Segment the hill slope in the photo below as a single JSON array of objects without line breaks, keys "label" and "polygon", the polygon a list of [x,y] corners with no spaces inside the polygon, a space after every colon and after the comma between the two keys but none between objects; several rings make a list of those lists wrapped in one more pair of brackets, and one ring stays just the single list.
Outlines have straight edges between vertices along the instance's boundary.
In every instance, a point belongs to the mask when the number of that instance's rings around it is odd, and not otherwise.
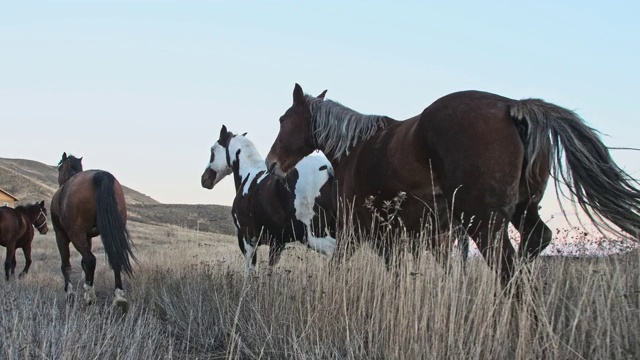
[{"label": "hill slope", "polygon": [[[235,234],[235,228],[231,218],[230,207],[219,205],[204,205],[162,204],[156,200],[144,194],[123,185],[130,220],[142,223],[158,225],[177,225],[183,227],[202,231],[226,234]],[[56,166],[47,165],[33,160],[0,158],[0,188],[14,195],[20,199],[19,204],[45,200],[48,206],[50,201],[58,187],[57,179],[58,173]]]},{"label": "hill slope", "polygon": [[[0,158],[0,187],[14,195],[20,199],[22,203],[31,202],[46,199],[51,199],[58,187],[57,179],[58,173],[56,166],[47,165],[33,160]],[[159,202],[148,196],[123,185],[127,204],[159,204]]]}]

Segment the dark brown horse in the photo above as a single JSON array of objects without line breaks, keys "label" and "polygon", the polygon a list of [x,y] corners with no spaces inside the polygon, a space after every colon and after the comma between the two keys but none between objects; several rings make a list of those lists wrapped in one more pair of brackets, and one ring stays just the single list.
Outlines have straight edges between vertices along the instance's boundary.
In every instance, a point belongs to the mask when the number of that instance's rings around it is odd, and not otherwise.
[{"label": "dark brown horse", "polygon": [[65,291],[69,294],[73,292],[70,280],[70,269],[71,271],[69,244],[71,243],[82,256],[81,264],[85,275],[84,296],[87,302],[93,302],[96,297],[93,286],[96,258],[91,250],[93,237],[100,235],[102,240],[109,264],[114,271],[115,281],[115,296],[114,305],[126,310],[128,305],[124,295],[121,278],[121,272],[132,276],[131,258],[135,259],[132,252],[130,239],[126,229],[127,211],[122,187],[112,174],[101,170],[91,170],[83,171],[81,159],[64,153],[58,167],[58,182],[60,186],[53,197],[51,205],[51,216],[62,263],[61,267],[65,282]]},{"label": "dark brown horse", "polygon": [[25,265],[23,270],[19,276],[22,277],[26,275],[32,263],[31,256],[31,248],[34,235],[34,226],[40,234],[45,234],[48,232],[47,219],[47,211],[44,201],[40,201],[42,202],[29,205],[19,205],[15,209],[7,207],[0,207],[0,246],[6,247],[6,255],[4,267],[7,282],[15,273],[15,269],[17,264],[16,257],[16,249],[22,248],[25,259]]},{"label": "dark brown horse", "polygon": [[[406,197],[398,214],[407,230],[420,233],[425,215],[440,228],[459,226],[474,240],[488,263],[500,273],[503,281],[508,282],[512,278],[515,251],[508,237],[507,226],[510,221],[521,233],[520,254],[527,259],[535,258],[551,241],[552,233],[539,217],[538,209],[550,175],[558,185],[565,184],[570,191],[569,197],[579,205],[598,228],[618,235],[629,234],[637,241],[640,224],[640,193],[637,182],[615,164],[596,132],[572,111],[537,99],[515,100],[489,93],[476,91],[457,92],[440,98],[418,115],[404,121],[398,121],[385,116],[363,115],[333,101],[321,100],[304,94],[302,88],[296,84],[293,94],[293,104],[280,119],[280,131],[267,157],[267,167],[280,176],[289,171],[299,159],[316,149],[322,150],[332,162],[335,172],[336,191],[342,201],[352,201],[354,219],[365,231],[372,218],[371,208],[383,211],[384,204],[400,194]],[[339,239],[334,257],[345,256],[344,239]]]}]

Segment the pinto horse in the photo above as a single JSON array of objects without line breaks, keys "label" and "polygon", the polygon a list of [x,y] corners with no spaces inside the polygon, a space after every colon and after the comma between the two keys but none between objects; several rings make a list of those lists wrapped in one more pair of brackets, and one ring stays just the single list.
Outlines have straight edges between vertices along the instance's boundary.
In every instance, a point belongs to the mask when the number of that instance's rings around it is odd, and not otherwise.
[{"label": "pinto horse", "polygon": [[51,216],[62,264],[61,268],[65,283],[65,292],[70,295],[73,290],[70,279],[70,269],[71,271],[69,244],[71,243],[82,256],[81,264],[85,275],[84,298],[89,304],[97,298],[93,287],[96,264],[96,258],[92,252],[92,238],[100,235],[102,240],[107,258],[115,277],[115,298],[113,304],[126,312],[128,305],[122,285],[121,271],[130,276],[132,275],[131,257],[135,260],[131,247],[131,242],[126,228],[127,212],[123,190],[117,179],[108,172],[100,170],[83,170],[81,159],[72,155],[68,156],[65,151],[58,166],[58,178],[59,188],[54,195],[51,204]]},{"label": "pinto horse", "polygon": [[[521,234],[520,255],[525,259],[533,259],[551,243],[552,232],[540,218],[538,211],[550,174],[558,186],[564,183],[569,189],[568,197],[579,205],[598,229],[638,239],[640,223],[640,193],[637,182],[615,163],[595,130],[591,128],[574,112],[539,99],[515,100],[486,92],[466,91],[449,94],[432,103],[420,114],[404,121],[398,121],[386,116],[363,115],[338,103],[306,95],[297,83],[293,92],[293,105],[281,116],[279,133],[267,157],[267,167],[274,173],[281,176],[289,171],[299,159],[317,149],[323,151],[332,162],[335,172],[335,190],[340,202],[353,201],[351,210],[356,224],[370,224],[371,211],[363,205],[370,196],[376,197],[373,205],[377,210],[400,193],[407,195],[398,214],[409,231],[420,232],[424,213],[442,227],[458,225],[475,241],[485,259],[501,276],[504,284],[513,277],[515,252],[506,231],[510,221]],[[349,255],[354,247],[347,248],[339,238],[334,259]]]},{"label": "pinto horse", "polygon": [[313,156],[303,158],[283,180],[267,173],[265,163],[252,142],[244,134],[239,136],[231,132],[223,125],[218,139],[212,147],[210,160],[201,178],[201,184],[204,188],[211,189],[220,181],[228,175],[233,174],[236,191],[236,196],[233,203],[232,214],[237,231],[238,244],[246,260],[246,267],[248,271],[255,268],[257,258],[256,251],[259,245],[266,244],[270,245],[269,266],[276,265],[286,244],[297,240],[318,252],[330,256],[335,248],[334,221],[330,210],[333,206],[330,197],[331,193],[332,171],[331,164],[324,158]]},{"label": "pinto horse", "polygon": [[4,267],[7,282],[14,273],[17,264],[16,257],[16,249],[22,248],[25,259],[25,265],[23,270],[19,275],[20,278],[26,275],[32,263],[31,254],[31,248],[34,235],[34,226],[40,234],[45,234],[48,232],[47,219],[47,211],[44,201],[40,201],[42,202],[29,205],[19,205],[15,209],[7,207],[0,207],[0,245],[6,247],[6,257]]}]

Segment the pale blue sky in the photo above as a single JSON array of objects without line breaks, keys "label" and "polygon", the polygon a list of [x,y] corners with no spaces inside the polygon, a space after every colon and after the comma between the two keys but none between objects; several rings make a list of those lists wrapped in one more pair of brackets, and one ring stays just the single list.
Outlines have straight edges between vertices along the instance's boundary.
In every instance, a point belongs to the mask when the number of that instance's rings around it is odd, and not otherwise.
[{"label": "pale blue sky", "polygon": [[[400,120],[417,114],[439,97],[458,90],[479,89],[514,98],[539,97],[577,111],[589,124],[606,134],[606,145],[639,147],[637,98],[640,81],[640,10],[634,3],[581,1],[562,5],[548,0],[523,4],[512,2],[354,2],[340,1],[306,2],[234,2],[183,3],[123,2],[66,2],[45,5],[33,2],[0,5],[0,157],[27,158],[55,165],[64,150],[84,157],[85,168],[107,169],[125,184],[166,203],[231,203],[234,193],[231,177],[210,191],[201,188],[199,179],[222,123],[235,132],[246,132],[265,156],[278,130],[278,117],[290,106],[293,84],[299,82],[307,92],[315,94],[328,88],[328,97],[363,113],[385,114]],[[614,152],[614,156],[623,167],[635,174],[640,170],[639,152]]]}]

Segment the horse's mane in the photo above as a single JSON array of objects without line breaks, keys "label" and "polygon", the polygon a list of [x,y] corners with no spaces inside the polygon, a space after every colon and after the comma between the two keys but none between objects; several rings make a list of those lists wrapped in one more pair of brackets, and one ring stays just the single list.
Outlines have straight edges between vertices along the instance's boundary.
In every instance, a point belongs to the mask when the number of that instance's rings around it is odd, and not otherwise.
[{"label": "horse's mane", "polygon": [[321,145],[326,156],[330,159],[338,160],[343,156],[348,155],[351,148],[358,144],[359,141],[369,138],[373,135],[380,129],[388,125],[391,118],[385,116],[373,115],[364,115],[331,100],[325,100],[309,96],[308,95],[307,100],[311,114],[311,126],[312,138],[316,146]]}]

